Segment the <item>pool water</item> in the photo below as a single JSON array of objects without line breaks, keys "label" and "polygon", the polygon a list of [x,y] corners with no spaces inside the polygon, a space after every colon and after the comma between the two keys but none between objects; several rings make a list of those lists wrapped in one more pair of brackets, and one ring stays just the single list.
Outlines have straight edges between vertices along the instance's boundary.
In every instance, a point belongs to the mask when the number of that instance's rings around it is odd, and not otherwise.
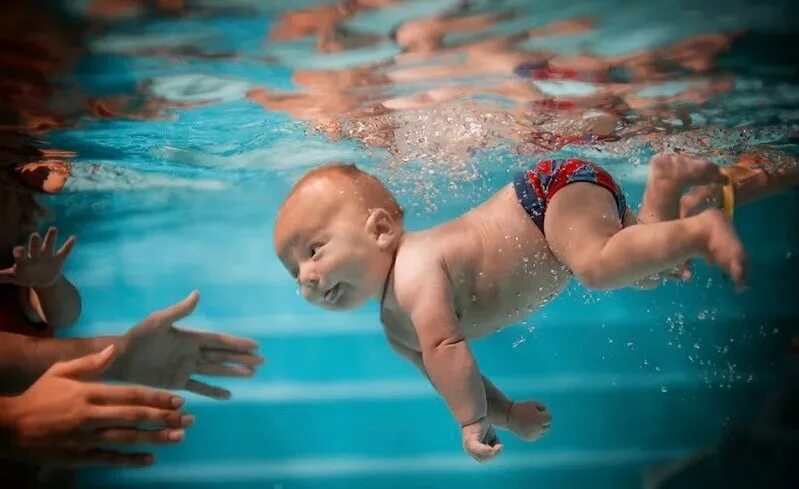
[{"label": "pool water", "polygon": [[[795,333],[799,308],[799,197],[792,191],[738,210],[734,221],[750,255],[750,290],[737,296],[718,271],[698,262],[692,283],[666,285],[654,291],[589,292],[577,284],[526,321],[473,344],[481,369],[512,397],[546,402],[554,417],[552,429],[541,441],[526,443],[504,434],[505,450],[497,460],[481,466],[462,453],[458,429],[443,403],[413,367],[393,354],[382,335],[375,304],[347,314],[324,313],[305,303],[272,251],[272,225],[279,203],[302,172],[327,161],[350,161],[385,178],[407,211],[409,229],[420,229],[457,216],[508,182],[512,173],[544,154],[588,157],[606,166],[621,182],[630,202],[639,204],[653,145],[625,140],[526,153],[489,134],[495,130],[472,104],[485,99],[493,111],[510,101],[489,92],[394,114],[395,147],[367,146],[351,133],[337,139],[288,111],[261,107],[246,96],[258,87],[289,94],[322,89],[297,83],[297,72],[378,66],[390,73],[400,50],[388,34],[403,20],[457,11],[461,2],[416,0],[358,13],[345,21],[347,29],[376,37],[371,45],[320,54],[312,37],[269,41],[269,33],[290,7],[279,2],[200,1],[179,16],[137,13],[89,31],[88,51],[64,81],[95,97],[129,94],[156,102],[146,117],[83,118],[78,125],[49,134],[50,144],[77,152],[67,189],[49,200],[63,232],[79,236],[66,272],[84,296],[84,314],[72,335],[119,334],[152,311],[173,303],[195,288],[201,290],[201,306],[186,324],[256,338],[269,362],[253,380],[222,382],[233,390],[233,399],[223,403],[189,395],[187,407],[198,418],[182,445],[156,450],[158,464],[145,470],[94,470],[80,474],[85,487],[299,488],[308,487],[554,487],[639,488],[662,466],[711,448],[758,416],[765,398],[781,380],[789,338]],[[796,10],[791,3],[651,1],[643,5],[621,1],[469,2],[466,13],[513,12],[483,29],[447,33],[444,47],[507,34],[561,20],[590,17],[594,28],[577,34],[527,39],[522,49],[615,56],[667,46],[695,34],[745,32],[707,75],[670,77],[640,84],[639,97],[669,97],[716,77],[733,80],[730,87],[695,106],[675,103],[695,125],[732,153],[763,143],[794,155],[799,97],[795,54],[790,14]],[[499,84],[492,74],[379,84],[362,89],[365,103],[437,87]],[[536,88],[555,97],[594,92],[598,81],[539,80]],[[683,144],[676,121],[668,132],[675,148]],[[79,14],[89,2],[67,2]]]}]

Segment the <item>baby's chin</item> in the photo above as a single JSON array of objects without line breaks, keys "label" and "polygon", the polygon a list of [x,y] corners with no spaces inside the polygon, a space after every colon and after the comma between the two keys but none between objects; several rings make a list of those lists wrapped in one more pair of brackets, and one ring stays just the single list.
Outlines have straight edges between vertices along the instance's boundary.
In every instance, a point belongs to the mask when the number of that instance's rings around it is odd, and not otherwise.
[{"label": "baby's chin", "polygon": [[342,304],[321,304],[318,306],[325,310],[335,312],[344,312],[355,309],[359,306],[356,305]]},{"label": "baby's chin", "polygon": [[336,301],[332,303],[324,303],[320,304],[320,307],[332,311],[347,311],[357,309],[364,305],[368,301],[368,297],[362,297],[348,286],[342,290],[342,291]]}]

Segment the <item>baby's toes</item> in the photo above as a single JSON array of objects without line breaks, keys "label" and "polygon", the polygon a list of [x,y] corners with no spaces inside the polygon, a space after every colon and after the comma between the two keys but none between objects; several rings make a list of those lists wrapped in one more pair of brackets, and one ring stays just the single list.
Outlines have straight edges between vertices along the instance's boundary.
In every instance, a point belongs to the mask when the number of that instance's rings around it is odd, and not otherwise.
[{"label": "baby's toes", "polygon": [[699,160],[697,170],[697,181],[693,184],[723,184],[727,182],[727,178],[719,166],[707,160]]},{"label": "baby's toes", "polygon": [[746,287],[747,277],[747,258],[742,246],[739,249],[734,251],[730,266],[730,275],[735,285],[737,291],[741,291]]},{"label": "baby's toes", "polygon": [[741,291],[746,287],[747,264],[747,256],[741,243],[737,241],[729,244],[727,248],[722,250],[716,257],[716,262],[728,276],[732,279],[737,291]]},{"label": "baby's toes", "polygon": [[703,158],[691,157],[681,157],[676,163],[681,167],[676,173],[685,185],[689,185],[693,186],[711,184],[722,184],[726,182],[726,177],[719,166],[708,160]]}]

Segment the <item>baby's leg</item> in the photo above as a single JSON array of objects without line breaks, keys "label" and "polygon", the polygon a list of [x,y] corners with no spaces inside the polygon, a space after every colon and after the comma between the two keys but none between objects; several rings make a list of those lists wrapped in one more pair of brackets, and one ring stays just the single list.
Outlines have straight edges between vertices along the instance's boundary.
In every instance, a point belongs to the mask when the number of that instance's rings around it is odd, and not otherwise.
[{"label": "baby's leg", "polygon": [[544,224],[548,244],[556,257],[573,271],[584,285],[590,288],[609,289],[629,285],[648,276],[677,265],[690,258],[699,256],[719,264],[734,280],[738,287],[744,283],[746,257],[742,246],[729,220],[719,210],[711,209],[693,217],[663,222],[635,225],[622,229],[616,203],[610,191],[593,183],[579,182],[565,186],[554,195],[547,208]]},{"label": "baby's leg", "polygon": [[[687,187],[699,185],[706,187],[723,183],[727,180],[717,165],[705,159],[685,156],[674,153],[661,152],[651,158],[647,185],[637,219],[633,218],[633,222],[650,223],[672,220],[679,217],[679,204],[682,193]],[[652,277],[649,283],[641,288],[652,288],[658,284],[662,278],[672,278],[682,280],[688,280],[692,274],[690,264],[686,262],[673,269]],[[624,227],[628,226],[629,219],[625,219]],[[627,212],[628,216],[633,213]]]}]

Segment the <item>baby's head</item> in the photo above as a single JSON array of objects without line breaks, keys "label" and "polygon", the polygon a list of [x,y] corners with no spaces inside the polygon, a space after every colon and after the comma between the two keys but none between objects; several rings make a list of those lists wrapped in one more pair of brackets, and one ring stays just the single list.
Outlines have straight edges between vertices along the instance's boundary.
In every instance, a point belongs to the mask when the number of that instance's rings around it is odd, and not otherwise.
[{"label": "baby's head", "polygon": [[274,247],[280,259],[289,272],[298,282],[302,294],[310,303],[332,310],[344,310],[358,307],[371,298],[380,299],[403,231],[403,212],[391,194],[378,179],[350,165],[329,164],[310,171],[297,182],[279,210],[274,231]]}]

